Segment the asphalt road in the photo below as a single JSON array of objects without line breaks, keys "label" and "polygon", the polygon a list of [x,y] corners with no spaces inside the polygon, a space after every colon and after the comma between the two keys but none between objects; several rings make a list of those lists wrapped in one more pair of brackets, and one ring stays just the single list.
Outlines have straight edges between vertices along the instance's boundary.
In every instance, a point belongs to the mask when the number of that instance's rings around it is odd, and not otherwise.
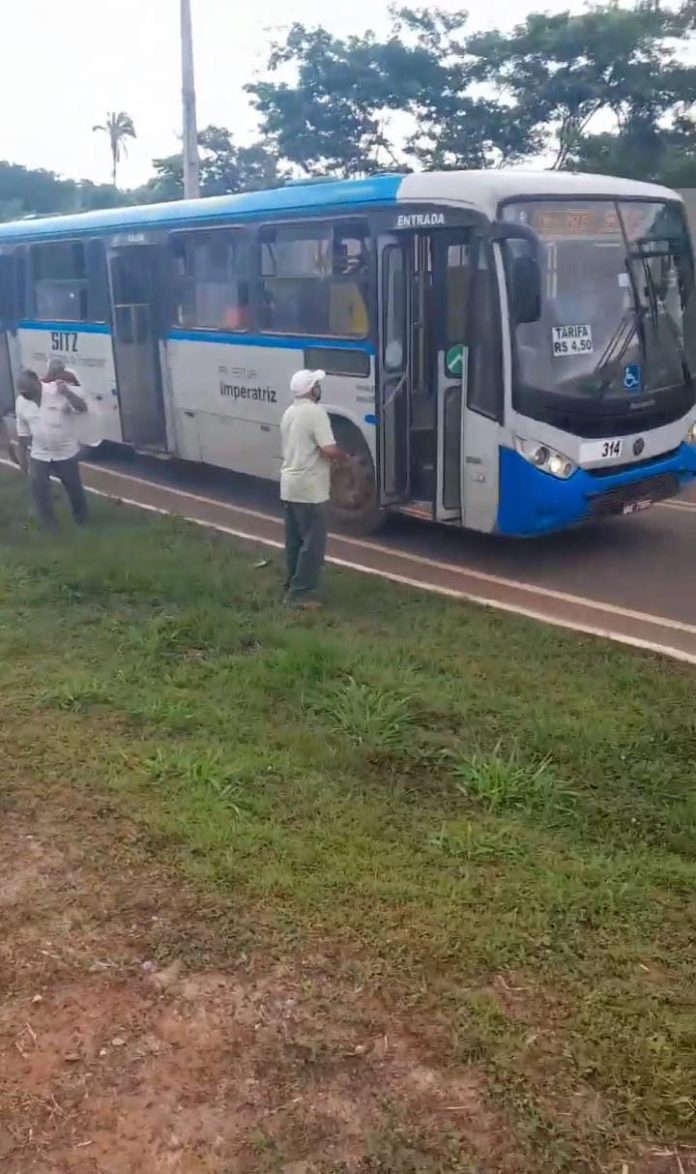
[{"label": "asphalt road", "polygon": [[[432,525],[411,518],[394,516],[380,533],[368,540],[332,536],[329,552],[332,561],[439,593],[471,599],[561,626],[652,649],[696,664],[696,487],[685,498],[657,505],[643,514],[607,521],[545,540],[505,540]],[[100,455],[99,460],[85,467],[85,481],[98,491],[158,510],[177,513],[196,521],[276,547],[283,542],[276,486],[211,470],[119,453]]]}]

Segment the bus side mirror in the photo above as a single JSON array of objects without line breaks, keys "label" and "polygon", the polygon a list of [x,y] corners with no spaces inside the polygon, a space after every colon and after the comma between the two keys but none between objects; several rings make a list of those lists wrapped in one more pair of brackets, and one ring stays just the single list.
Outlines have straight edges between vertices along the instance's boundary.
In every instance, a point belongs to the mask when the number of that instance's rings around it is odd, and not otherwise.
[{"label": "bus side mirror", "polygon": [[510,263],[510,295],[512,318],[517,325],[538,321],[541,316],[541,275],[537,259],[526,251],[512,257]]},{"label": "bus side mirror", "polygon": [[491,230],[492,239],[501,243],[507,255],[508,283],[511,315],[515,325],[536,322],[541,316],[541,272],[538,259],[539,240],[533,230],[526,225],[499,221],[493,224]]}]

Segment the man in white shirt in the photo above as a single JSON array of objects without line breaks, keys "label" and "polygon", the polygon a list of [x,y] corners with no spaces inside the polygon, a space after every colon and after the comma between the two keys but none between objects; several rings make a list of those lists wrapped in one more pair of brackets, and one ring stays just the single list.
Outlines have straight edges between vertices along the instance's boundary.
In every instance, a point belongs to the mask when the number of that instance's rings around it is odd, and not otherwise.
[{"label": "man in white shirt", "polygon": [[27,469],[27,460],[35,506],[40,522],[45,528],[55,530],[57,526],[53,505],[50,480],[52,475],[56,475],[64,486],[75,522],[81,524],[87,521],[88,513],[86,497],[81,480],[78,457],[80,446],[74,434],[72,419],[88,410],[85,401],[65,382],[42,383],[34,371],[23,371],[18,380],[18,395],[15,406],[17,430],[22,466]]},{"label": "man in white shirt", "polygon": [[300,370],[291,378],[290,389],[295,399],[282,417],[280,427],[283,462],[281,469],[280,493],[285,519],[285,544],[287,573],[285,585],[285,602],[306,608],[320,606],[313,596],[318,584],[325,556],[326,540],[326,507],[330,494],[330,462],[341,459],[343,454],[336,444],[328,414],[320,405],[323,371]]},{"label": "man in white shirt", "polygon": [[78,378],[74,370],[67,367],[62,359],[55,357],[49,361],[47,373],[42,382],[46,383],[63,382],[76,391],[77,395],[85,401],[86,411],[80,414],[73,414],[72,422],[75,438],[79,442],[81,454],[84,455],[86,449],[99,447],[104,438],[104,415],[101,408],[101,396],[92,396],[82,380]]}]

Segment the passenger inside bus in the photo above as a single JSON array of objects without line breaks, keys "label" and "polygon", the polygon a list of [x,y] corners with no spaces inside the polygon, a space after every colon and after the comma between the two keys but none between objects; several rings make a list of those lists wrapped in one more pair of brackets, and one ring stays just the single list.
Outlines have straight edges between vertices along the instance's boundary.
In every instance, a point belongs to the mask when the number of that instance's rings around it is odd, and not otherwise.
[{"label": "passenger inside bus", "polygon": [[236,301],[230,295],[232,291],[228,292],[227,303],[223,316],[222,325],[223,329],[234,331],[248,330],[250,325],[249,291],[247,282],[239,282],[236,288]]},{"label": "passenger inside bus", "polygon": [[341,337],[365,337],[369,329],[369,320],[367,308],[368,276],[368,259],[364,239],[351,237],[350,241],[335,237],[333,249],[333,279],[330,286],[329,311],[329,333]]},{"label": "passenger inside bus", "polygon": [[330,287],[329,310],[329,334],[339,337],[349,337],[362,338],[368,334],[368,314],[365,299],[358,284],[353,281],[333,281]]}]

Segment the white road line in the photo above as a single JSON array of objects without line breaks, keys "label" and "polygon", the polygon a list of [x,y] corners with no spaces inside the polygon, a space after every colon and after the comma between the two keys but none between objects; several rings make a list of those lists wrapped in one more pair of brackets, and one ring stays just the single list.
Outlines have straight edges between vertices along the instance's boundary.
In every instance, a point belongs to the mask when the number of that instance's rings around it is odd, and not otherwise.
[{"label": "white road line", "polygon": [[85,467],[108,475],[117,476],[122,479],[137,484],[157,489],[167,489],[185,498],[208,505],[224,507],[249,516],[272,521],[282,524],[282,518],[249,507],[237,506],[229,502],[199,494],[152,480],[123,472],[117,469],[86,463]]},{"label": "white road line", "polygon": [[696,503],[688,501],[671,501],[656,502],[656,508],[675,510],[685,512],[696,512]]},{"label": "white road line", "polygon": [[349,539],[353,544],[391,556],[397,555],[415,563],[445,571],[459,573],[482,582],[504,587],[573,605],[578,605],[594,610],[624,618],[671,628],[674,630],[696,635],[696,625],[630,609],[623,608],[604,601],[584,597],[541,586],[525,581],[520,581],[472,569],[462,565],[450,564],[394,549],[378,544]]},{"label": "white road line", "polygon": [[[462,565],[447,563],[371,541],[335,534],[335,538],[348,546],[406,560],[412,563],[455,574],[461,574],[483,583],[504,587],[569,604],[581,606],[611,615],[682,632],[696,636],[696,625],[653,614],[625,608],[604,601],[584,597],[550,588],[481,571]],[[169,490],[190,500],[223,508],[282,525],[282,520],[273,515],[193,493],[127,474],[115,473],[120,477],[151,488]],[[112,472],[100,466],[99,470],[106,473]]]},{"label": "white road line", "polygon": [[[466,576],[477,581],[514,590],[657,627],[661,627],[691,635],[696,635],[696,625],[658,615],[620,607],[604,601],[583,597],[530,583],[491,574],[460,565],[447,563],[379,544],[341,535],[334,535],[338,540],[352,547],[406,560],[414,564]],[[209,497],[101,466],[92,465],[86,467],[151,489],[168,492],[199,503],[218,507],[281,525],[283,520],[272,515]],[[280,548],[283,544],[223,527],[212,526],[221,530]],[[94,490],[99,495],[119,499],[120,495]],[[10,461],[0,460],[1,464],[16,468]],[[330,561],[338,565],[345,565],[333,556]],[[469,593],[463,593],[461,597],[474,599]],[[526,614],[523,608],[513,608],[521,614]],[[202,524],[199,519],[187,518],[197,524]],[[385,572],[384,577],[393,578],[393,574]],[[539,613],[529,613],[534,619]],[[163,514],[176,511],[162,510]],[[426,586],[419,580],[415,580],[419,585]],[[349,566],[358,566],[353,563],[344,563]],[[130,504],[141,504],[133,500]],[[509,606],[500,604],[503,609]]]},{"label": "white road line", "polygon": [[[209,505],[231,509],[248,516],[276,522],[282,525],[282,519],[276,515],[201,494],[197,494],[187,490],[173,486],[165,485],[156,481],[121,471],[112,467],[90,463],[85,466],[108,475],[116,475],[123,479],[139,485],[152,486],[159,488],[168,488],[185,498]],[[655,508],[667,508],[692,512],[696,511],[696,502],[682,502],[678,500],[655,503]],[[373,543],[363,541],[359,539],[336,534],[343,541],[348,541],[355,545],[374,547]],[[405,510],[403,516],[409,516]]]},{"label": "white road line", "polygon": [[[327,556],[327,562],[340,567],[387,580],[411,588],[493,609],[500,610],[539,622],[586,635],[609,640],[644,651],[660,654],[685,663],[696,665],[696,655],[683,650],[603,628],[564,619],[516,605],[441,586],[332,556]],[[203,528],[277,549],[283,549],[284,543],[230,527],[208,522],[200,518],[175,515]],[[120,502],[126,505],[162,515],[173,516],[171,511],[99,490],[89,489],[95,495]]]}]

